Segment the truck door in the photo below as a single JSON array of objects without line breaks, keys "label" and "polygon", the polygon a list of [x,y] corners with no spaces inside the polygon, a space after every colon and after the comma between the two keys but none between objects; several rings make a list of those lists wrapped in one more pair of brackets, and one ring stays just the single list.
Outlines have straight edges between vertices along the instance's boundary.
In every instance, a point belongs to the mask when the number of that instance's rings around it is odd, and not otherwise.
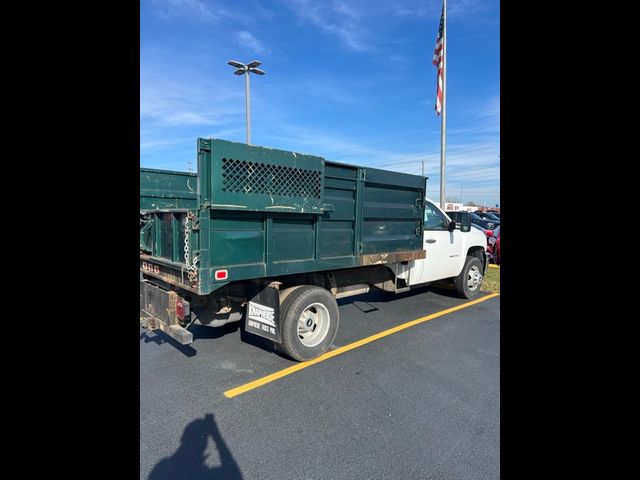
[{"label": "truck door", "polygon": [[459,229],[449,232],[447,228],[449,221],[443,213],[429,201],[425,201],[425,216],[423,238],[423,247],[426,251],[426,258],[422,260],[417,260],[410,273],[410,281],[412,285],[439,280],[455,276],[460,262],[462,233]]}]

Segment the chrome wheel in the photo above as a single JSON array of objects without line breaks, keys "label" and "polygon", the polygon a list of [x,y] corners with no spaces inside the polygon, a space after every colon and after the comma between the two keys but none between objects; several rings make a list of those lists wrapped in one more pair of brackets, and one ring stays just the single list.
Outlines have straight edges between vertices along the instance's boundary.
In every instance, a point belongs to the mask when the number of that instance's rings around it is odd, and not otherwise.
[{"label": "chrome wheel", "polygon": [[474,265],[468,270],[467,285],[470,291],[474,291],[481,285],[483,278],[482,274],[477,266]]},{"label": "chrome wheel", "polygon": [[328,309],[320,303],[313,303],[304,309],[298,320],[298,336],[303,345],[307,347],[313,347],[321,343],[326,336],[330,326],[331,320]]}]

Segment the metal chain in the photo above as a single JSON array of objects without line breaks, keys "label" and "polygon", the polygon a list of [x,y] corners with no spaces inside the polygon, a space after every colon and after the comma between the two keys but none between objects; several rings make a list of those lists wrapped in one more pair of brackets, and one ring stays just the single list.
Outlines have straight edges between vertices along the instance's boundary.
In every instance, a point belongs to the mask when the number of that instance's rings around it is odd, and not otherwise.
[{"label": "metal chain", "polygon": [[185,229],[184,252],[185,266],[188,272],[189,280],[192,282],[196,281],[198,274],[197,269],[197,265],[199,258],[197,255],[193,258],[191,264],[189,260],[190,252],[190,244],[189,235],[191,230],[189,224],[192,223],[195,218],[195,214],[188,212],[185,221]]}]

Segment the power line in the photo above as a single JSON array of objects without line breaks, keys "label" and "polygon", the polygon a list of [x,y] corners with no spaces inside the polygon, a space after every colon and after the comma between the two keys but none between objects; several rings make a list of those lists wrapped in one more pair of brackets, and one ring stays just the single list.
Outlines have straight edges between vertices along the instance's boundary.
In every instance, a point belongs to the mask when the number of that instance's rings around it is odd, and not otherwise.
[{"label": "power line", "polygon": [[[390,137],[376,141],[367,143],[369,145],[374,145],[417,136],[432,134],[438,134],[440,129],[436,129],[399,136]],[[358,146],[337,150],[323,153],[325,157],[340,155],[355,149],[357,151],[352,155],[356,155],[360,154],[358,149],[362,148]],[[453,124],[452,126],[455,127],[491,118],[500,116],[500,113],[491,115]],[[370,150],[364,150],[364,152],[369,151]],[[487,128],[486,126],[481,128]],[[351,156],[350,154],[345,156]]]},{"label": "power line", "polygon": [[[430,155],[435,157],[437,154],[419,154],[406,157],[400,157],[384,163],[387,166],[389,166],[401,163],[426,157]],[[492,146],[497,144],[494,142],[484,142],[482,143],[472,144],[472,147],[462,146],[455,146],[448,149],[450,154],[453,150],[458,155],[466,150],[476,147],[488,146]],[[375,163],[373,166],[375,169]]]},{"label": "power line", "polygon": [[[397,146],[389,146],[389,147],[365,150],[351,154],[344,155],[336,157],[332,157],[329,159],[337,161],[352,157],[357,157],[373,153],[383,153],[386,151],[393,151],[399,147],[403,147],[423,143],[429,141],[429,139],[424,139],[419,141],[411,142],[407,142]],[[455,137],[460,135],[467,134],[471,131],[476,131],[484,129],[489,127],[480,127],[475,129],[462,132],[450,133],[447,137]],[[420,154],[423,156],[430,155],[425,153],[426,154]]]},{"label": "power line", "polygon": [[[415,145],[431,141],[433,140],[429,138],[426,138],[415,141],[407,142],[397,145],[390,145],[383,147],[369,149],[365,149],[352,153],[335,156],[330,157],[335,160],[364,155],[370,153],[375,153],[394,150],[400,147],[404,147],[412,145]],[[449,133],[447,137],[455,137],[460,135],[467,134],[494,127],[491,126],[482,126],[458,132]],[[431,134],[435,134],[438,132],[431,132]],[[325,157],[329,157],[329,155],[325,155]]]}]

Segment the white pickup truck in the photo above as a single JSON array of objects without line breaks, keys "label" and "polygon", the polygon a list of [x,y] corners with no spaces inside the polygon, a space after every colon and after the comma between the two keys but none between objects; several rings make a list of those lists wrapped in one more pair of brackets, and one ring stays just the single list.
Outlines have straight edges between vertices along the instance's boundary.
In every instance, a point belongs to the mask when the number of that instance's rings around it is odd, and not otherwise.
[{"label": "white pickup truck", "polygon": [[423,247],[426,252],[426,258],[414,260],[405,265],[399,265],[395,266],[406,271],[396,271],[396,275],[400,278],[404,278],[409,286],[421,285],[447,279],[453,279],[454,286],[459,295],[466,298],[474,298],[479,292],[481,283],[488,264],[487,245],[486,237],[481,231],[470,228],[470,223],[465,221],[463,225],[456,224],[442,211],[428,198],[425,203],[425,216],[423,242]]}]

